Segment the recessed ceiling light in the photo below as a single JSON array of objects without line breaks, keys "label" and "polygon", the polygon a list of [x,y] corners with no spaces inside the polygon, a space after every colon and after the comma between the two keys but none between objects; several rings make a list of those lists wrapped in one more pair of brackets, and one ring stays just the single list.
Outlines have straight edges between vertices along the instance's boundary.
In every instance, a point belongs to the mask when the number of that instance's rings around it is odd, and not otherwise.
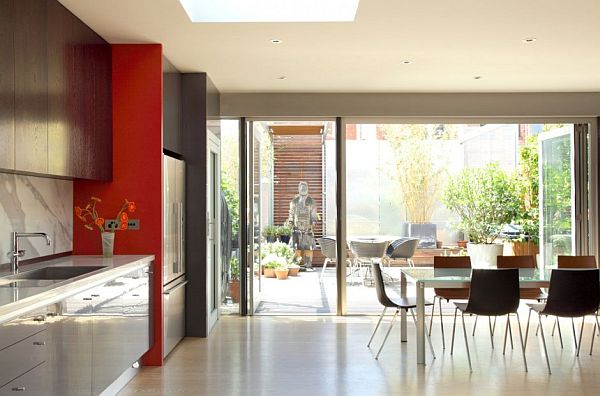
[{"label": "recessed ceiling light", "polygon": [[279,39],[272,39],[269,41],[273,44],[281,44],[283,41]]},{"label": "recessed ceiling light", "polygon": [[476,80],[478,80],[482,79],[482,76],[474,76],[473,78]]},{"label": "recessed ceiling light", "polygon": [[273,0],[179,0],[185,11],[192,22],[206,22],[210,23],[221,22],[351,22],[355,20],[359,0]]},{"label": "recessed ceiling light", "polygon": [[286,80],[287,78],[288,77],[283,75],[276,78],[279,80]]},{"label": "recessed ceiling light", "polygon": [[530,37],[523,39],[522,42],[528,44],[533,43],[537,41],[537,38],[533,37]]},{"label": "recessed ceiling light", "polygon": [[413,63],[412,62],[411,60],[404,60],[400,62],[403,64],[406,65]]}]

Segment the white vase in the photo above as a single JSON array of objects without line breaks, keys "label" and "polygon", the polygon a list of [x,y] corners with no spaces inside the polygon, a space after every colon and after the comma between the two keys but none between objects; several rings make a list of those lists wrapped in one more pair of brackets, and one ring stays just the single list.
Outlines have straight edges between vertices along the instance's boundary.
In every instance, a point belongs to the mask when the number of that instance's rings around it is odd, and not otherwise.
[{"label": "white vase", "polygon": [[113,232],[101,232],[103,257],[113,257],[114,243],[114,239],[115,233]]},{"label": "white vase", "polygon": [[497,256],[502,255],[503,251],[503,244],[483,244],[467,243],[467,252],[470,257],[471,263],[472,268],[497,268]]}]

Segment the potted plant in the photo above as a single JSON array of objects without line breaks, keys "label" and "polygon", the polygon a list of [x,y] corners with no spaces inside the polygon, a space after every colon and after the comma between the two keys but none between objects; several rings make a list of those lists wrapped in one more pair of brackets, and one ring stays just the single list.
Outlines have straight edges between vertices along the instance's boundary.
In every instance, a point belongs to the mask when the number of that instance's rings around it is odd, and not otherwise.
[{"label": "potted plant", "polygon": [[276,276],[278,280],[284,280],[288,278],[289,272],[289,270],[286,265],[285,267],[280,267],[275,269],[274,271]]},{"label": "potted plant", "polygon": [[230,264],[229,294],[234,302],[239,302],[240,298],[240,273],[239,262],[238,258],[234,256],[235,257],[231,257]]},{"label": "potted plant", "polygon": [[447,126],[439,125],[434,128],[424,125],[387,125],[382,128],[386,139],[390,144],[396,158],[396,176],[399,184],[401,203],[405,211],[406,219],[404,235],[419,238],[419,248],[437,248],[437,225],[432,222],[433,213],[437,206],[446,181],[444,169],[439,160],[432,155],[433,140],[447,140],[452,138],[456,135],[455,131]]},{"label": "potted plant", "polygon": [[537,136],[531,136],[527,142],[519,151],[519,169],[516,177],[517,189],[519,195],[520,207],[515,223],[521,227],[522,233],[520,237],[507,242],[508,247],[513,255],[535,255],[539,253],[539,180],[538,157],[538,141]]},{"label": "potted plant", "polygon": [[288,244],[290,240],[292,229],[289,225],[283,225],[277,227],[277,239],[282,242]]},{"label": "potted plant", "polygon": [[277,227],[272,225],[269,225],[265,226],[262,232],[263,237],[265,237],[265,238],[268,243],[272,243],[275,242],[277,235]]},{"label": "potted plant", "polygon": [[275,254],[269,254],[262,260],[264,271],[264,276],[267,278],[276,278],[275,270],[281,268],[285,268],[287,263],[286,259]]},{"label": "potted plant", "polygon": [[297,264],[296,260],[292,260],[290,264],[288,264],[289,274],[289,276],[299,276],[300,269],[301,267]]},{"label": "potted plant", "polygon": [[450,179],[443,198],[446,206],[457,214],[459,218],[458,228],[465,231],[468,241],[467,250],[474,267],[496,267],[496,256],[502,255],[503,245],[495,243],[504,225],[512,222],[518,214],[519,208],[519,199],[513,178],[505,172],[496,164],[489,164],[482,168],[465,168],[456,176]]}]

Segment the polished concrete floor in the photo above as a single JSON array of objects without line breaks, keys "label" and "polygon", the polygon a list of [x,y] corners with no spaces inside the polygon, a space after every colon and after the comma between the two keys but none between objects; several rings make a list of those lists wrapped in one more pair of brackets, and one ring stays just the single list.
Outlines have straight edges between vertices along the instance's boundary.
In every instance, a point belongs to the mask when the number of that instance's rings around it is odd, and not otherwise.
[{"label": "polished concrete floor", "polygon": [[[442,351],[438,317],[434,322],[433,339],[437,360],[427,351],[427,366],[417,366],[414,339],[414,326],[409,322],[409,343],[400,343],[398,326],[394,328],[379,360],[374,360],[374,351],[367,349],[366,344],[376,321],[376,317],[308,317],[223,317],[208,339],[189,338],[182,341],[161,368],[144,367],[119,395],[282,395],[286,396],[341,395],[495,395],[596,395],[600,390],[600,338],[596,338],[597,348],[593,356],[589,355],[592,326],[586,325],[580,358],[575,358],[570,321],[563,322],[564,349],[560,348],[558,336],[550,337],[552,322],[547,319],[548,346],[553,373],[548,375],[539,337],[530,334],[527,350],[529,372],[525,372],[517,337],[514,351],[507,347],[506,355],[502,354],[503,331],[496,331],[495,349],[491,349],[487,321],[480,321],[474,337],[469,334],[473,371],[469,372],[464,342],[461,331],[457,336],[454,355],[450,355],[449,346],[452,316],[445,317],[447,349]],[[373,346],[378,347],[385,330],[380,329]],[[468,318],[467,327],[472,329],[473,319]],[[499,319],[499,327],[506,322]]]}]

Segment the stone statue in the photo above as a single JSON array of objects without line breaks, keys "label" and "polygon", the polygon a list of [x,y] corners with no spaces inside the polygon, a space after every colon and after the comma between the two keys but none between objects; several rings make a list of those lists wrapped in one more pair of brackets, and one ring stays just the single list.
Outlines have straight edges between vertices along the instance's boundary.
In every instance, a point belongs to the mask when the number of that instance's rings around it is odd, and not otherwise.
[{"label": "stone statue", "polygon": [[300,257],[307,271],[313,271],[312,264],[313,251],[316,247],[313,229],[314,223],[320,219],[317,210],[315,201],[308,195],[308,184],[305,182],[299,182],[299,193],[291,200],[288,220],[288,224],[293,228],[291,244],[295,251],[296,257]]}]

